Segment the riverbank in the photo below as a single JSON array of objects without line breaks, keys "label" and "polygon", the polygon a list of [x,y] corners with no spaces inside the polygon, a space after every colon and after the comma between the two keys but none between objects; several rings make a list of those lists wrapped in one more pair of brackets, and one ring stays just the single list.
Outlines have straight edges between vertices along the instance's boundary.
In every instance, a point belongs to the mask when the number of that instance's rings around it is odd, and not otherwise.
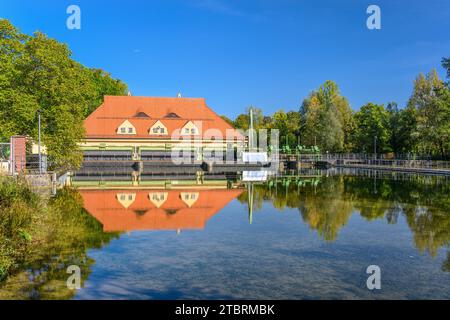
[{"label": "riverbank", "polygon": [[[34,192],[28,183],[24,179],[0,176],[0,299],[19,298],[26,299],[30,298],[51,299],[68,298],[74,293],[66,287],[66,268],[70,265],[78,265],[82,271],[82,280],[89,275],[90,265],[94,262],[87,257],[86,252],[89,248],[97,248],[110,241],[118,234],[104,234],[101,225],[84,210],[82,199],[75,189],[64,188],[58,191],[55,197],[50,197]],[[34,280],[39,277],[39,281]]]}]

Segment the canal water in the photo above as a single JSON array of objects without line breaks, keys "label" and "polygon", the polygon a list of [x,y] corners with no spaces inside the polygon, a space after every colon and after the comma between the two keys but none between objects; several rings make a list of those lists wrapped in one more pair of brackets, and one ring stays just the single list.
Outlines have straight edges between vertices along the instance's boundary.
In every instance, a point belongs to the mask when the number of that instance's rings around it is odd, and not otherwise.
[{"label": "canal water", "polygon": [[[0,290],[15,290],[18,297],[91,299],[450,299],[450,184],[447,178],[415,175],[384,174],[372,172],[325,172],[267,177],[258,182],[236,181],[225,185],[193,186],[173,183],[165,187],[151,184],[137,187],[115,185],[78,187],[85,212],[96,226],[90,236],[37,264],[28,266],[27,277],[15,280],[29,283],[18,288],[12,281]],[[81,290],[66,289],[67,265],[81,265]],[[381,289],[368,290],[367,284],[369,266],[379,266]]]}]

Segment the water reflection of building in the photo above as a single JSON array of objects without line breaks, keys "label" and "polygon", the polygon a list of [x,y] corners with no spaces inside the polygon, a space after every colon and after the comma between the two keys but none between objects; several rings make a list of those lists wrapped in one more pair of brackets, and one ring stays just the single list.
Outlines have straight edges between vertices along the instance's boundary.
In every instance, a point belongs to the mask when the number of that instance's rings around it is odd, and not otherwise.
[{"label": "water reflection of building", "polygon": [[241,194],[243,190],[233,189],[207,190],[191,188],[178,190],[152,189],[145,190],[127,189],[101,190],[80,190],[84,203],[85,209],[101,223],[105,232],[143,230],[166,230],[203,229],[209,219],[217,213],[227,204]]}]

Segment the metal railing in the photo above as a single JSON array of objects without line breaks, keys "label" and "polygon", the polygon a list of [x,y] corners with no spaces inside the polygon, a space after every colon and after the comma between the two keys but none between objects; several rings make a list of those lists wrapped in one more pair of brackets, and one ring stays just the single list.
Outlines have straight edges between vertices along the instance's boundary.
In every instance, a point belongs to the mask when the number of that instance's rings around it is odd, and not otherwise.
[{"label": "metal railing", "polygon": [[363,166],[379,167],[390,168],[417,169],[444,170],[450,170],[450,161],[423,159],[419,159],[411,157],[410,159],[390,159],[385,155],[380,155],[376,159],[374,155],[366,154],[302,154],[298,155],[290,155],[287,157],[295,157],[297,161],[308,162],[329,162],[330,164],[344,166],[354,166],[352,167]]}]

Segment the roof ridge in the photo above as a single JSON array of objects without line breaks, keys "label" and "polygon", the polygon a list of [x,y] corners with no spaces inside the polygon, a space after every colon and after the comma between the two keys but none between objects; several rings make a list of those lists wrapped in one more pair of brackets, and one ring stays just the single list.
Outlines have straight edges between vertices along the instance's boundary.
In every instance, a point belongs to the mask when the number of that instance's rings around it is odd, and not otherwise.
[{"label": "roof ridge", "polygon": [[206,98],[202,97],[174,97],[154,96],[136,96],[118,95],[104,95],[104,98],[125,98],[130,99],[134,98],[147,99],[165,99],[184,100],[206,100]]}]

